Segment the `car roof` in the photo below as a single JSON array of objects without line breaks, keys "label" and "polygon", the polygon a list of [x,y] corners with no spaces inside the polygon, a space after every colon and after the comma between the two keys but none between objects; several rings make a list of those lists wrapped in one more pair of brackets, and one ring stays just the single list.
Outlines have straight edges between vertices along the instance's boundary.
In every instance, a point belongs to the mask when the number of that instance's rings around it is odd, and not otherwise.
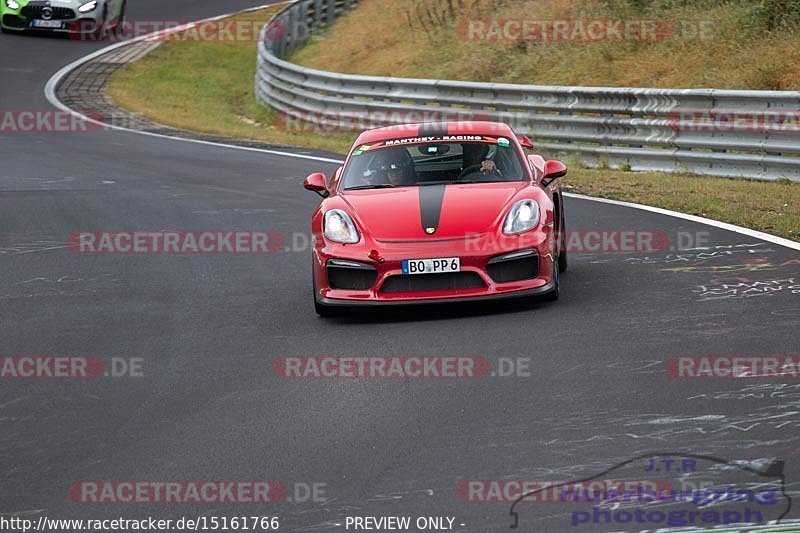
[{"label": "car roof", "polygon": [[480,135],[513,137],[515,135],[513,131],[507,124],[495,122],[481,121],[470,121],[466,122],[420,123],[377,128],[364,131],[359,137],[355,144],[358,145],[397,139],[432,136],[437,137],[449,135]]}]

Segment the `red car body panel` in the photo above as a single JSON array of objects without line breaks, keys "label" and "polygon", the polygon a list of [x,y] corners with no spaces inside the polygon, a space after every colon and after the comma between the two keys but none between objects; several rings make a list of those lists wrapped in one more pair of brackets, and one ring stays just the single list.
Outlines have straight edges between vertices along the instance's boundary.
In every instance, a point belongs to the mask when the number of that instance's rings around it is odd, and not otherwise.
[{"label": "red car body panel", "polygon": [[[342,168],[328,182],[328,195],[312,215],[313,253],[313,272],[316,303],[322,305],[369,305],[431,302],[543,294],[552,290],[556,281],[560,240],[556,237],[560,224],[556,204],[560,203],[560,191],[556,182],[544,188],[540,183],[545,159],[526,156],[514,133],[507,125],[481,122],[437,125],[451,134],[499,135],[511,140],[525,164],[526,180],[483,183],[454,183],[445,185],[436,232],[429,235],[421,221],[421,187],[415,186],[387,189],[345,190],[341,188]],[[387,281],[399,276],[401,285],[415,276],[403,276],[402,261],[409,259],[432,259],[460,257],[462,273],[474,273],[468,286],[414,288],[412,279],[407,290],[385,290]],[[369,287],[356,290],[331,287],[327,268],[330,260],[353,261],[375,270],[375,280]],[[489,262],[510,253],[529,254],[530,259],[538,261],[538,272],[534,278],[498,282],[488,271]],[[517,235],[504,235],[502,228],[506,215],[515,203],[523,199],[533,199],[540,208],[540,222],[533,230]],[[324,235],[324,212],[339,208],[350,215],[362,236],[356,244],[342,244],[331,241]],[[375,129],[363,133],[355,143],[343,168],[349,163],[357,147],[392,139],[417,137],[431,125],[415,125]],[[445,276],[449,274],[431,274],[428,276]]]}]

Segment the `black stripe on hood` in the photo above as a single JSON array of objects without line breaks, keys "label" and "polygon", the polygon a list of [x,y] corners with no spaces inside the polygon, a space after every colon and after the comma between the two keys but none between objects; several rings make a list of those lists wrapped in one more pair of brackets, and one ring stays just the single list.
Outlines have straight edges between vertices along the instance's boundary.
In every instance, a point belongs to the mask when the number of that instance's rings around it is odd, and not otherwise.
[{"label": "black stripe on hood", "polygon": [[421,221],[423,230],[427,234],[433,234],[428,231],[431,227],[435,231],[439,225],[441,212],[446,188],[445,183],[436,185],[418,186],[419,194]]}]

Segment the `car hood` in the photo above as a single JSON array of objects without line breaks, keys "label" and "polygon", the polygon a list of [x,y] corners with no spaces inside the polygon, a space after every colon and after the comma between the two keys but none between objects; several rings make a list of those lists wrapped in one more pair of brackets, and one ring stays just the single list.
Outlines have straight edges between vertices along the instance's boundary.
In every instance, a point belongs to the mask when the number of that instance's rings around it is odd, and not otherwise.
[{"label": "car hood", "polygon": [[510,203],[522,189],[530,186],[529,182],[503,182],[498,183],[432,185],[391,189],[379,189],[356,191],[341,191],[340,196],[350,206],[360,228],[377,241],[400,241],[462,238],[466,235],[479,234],[494,230],[502,221]]}]

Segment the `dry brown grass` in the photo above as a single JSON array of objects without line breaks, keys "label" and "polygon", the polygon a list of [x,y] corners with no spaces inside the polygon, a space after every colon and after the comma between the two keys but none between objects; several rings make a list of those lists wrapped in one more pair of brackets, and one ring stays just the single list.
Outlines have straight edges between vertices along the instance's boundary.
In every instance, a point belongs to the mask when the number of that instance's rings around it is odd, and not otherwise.
[{"label": "dry brown grass", "polygon": [[[769,31],[756,14],[760,1],[740,0],[693,2],[674,0],[643,2],[636,0],[477,0],[365,0],[359,8],[340,20],[332,31],[317,37],[311,45],[297,52],[292,59],[308,66],[347,73],[536,84],[598,86],[712,87],[717,88],[795,90],[800,88],[800,32],[785,28]],[[671,38],[652,42],[586,42],[546,43],[462,39],[466,20],[567,20],[609,18],[627,20],[667,20],[677,28],[686,27],[686,35],[677,30]],[[702,38],[690,38],[691,28],[684,25],[707,20],[709,32]]]}]

